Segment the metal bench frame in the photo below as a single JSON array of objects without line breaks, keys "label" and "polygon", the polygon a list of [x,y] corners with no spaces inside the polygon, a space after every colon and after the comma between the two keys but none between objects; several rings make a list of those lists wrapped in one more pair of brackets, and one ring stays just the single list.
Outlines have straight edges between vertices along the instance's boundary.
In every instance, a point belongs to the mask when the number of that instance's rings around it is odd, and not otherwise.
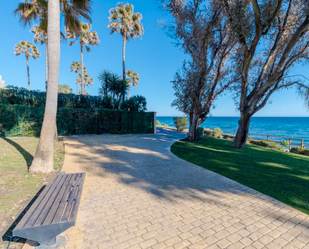
[{"label": "metal bench frame", "polygon": [[52,179],[32,205],[18,224],[13,231],[13,236],[29,239],[39,243],[40,244],[36,247],[41,249],[48,248],[58,248],[65,243],[65,237],[57,236],[69,228],[75,225],[79,205],[84,181],[85,177],[85,173],[80,173],[68,174],[62,173],[55,176]]}]

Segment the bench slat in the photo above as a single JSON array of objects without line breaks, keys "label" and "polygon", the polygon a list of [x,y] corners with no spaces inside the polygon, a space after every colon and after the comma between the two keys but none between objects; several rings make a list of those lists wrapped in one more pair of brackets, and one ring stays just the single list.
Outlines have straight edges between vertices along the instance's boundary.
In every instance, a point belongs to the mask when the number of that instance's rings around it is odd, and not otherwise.
[{"label": "bench slat", "polygon": [[77,176],[77,174],[74,174],[71,179],[65,192],[59,206],[57,211],[52,222],[52,223],[56,223],[60,222],[60,221],[62,217],[63,212],[67,203],[67,201],[71,192],[72,188],[72,187]]},{"label": "bench slat", "polygon": [[64,196],[65,191],[66,191],[69,186],[69,184],[73,176],[73,174],[68,174],[66,179],[63,185],[62,186],[60,191],[56,199],[47,216],[43,224],[44,225],[50,224],[54,218],[56,213],[59,208],[60,203]]},{"label": "bench slat", "polygon": [[18,229],[23,228],[28,221],[31,217],[34,211],[38,206],[41,202],[44,197],[50,190],[49,186],[53,185],[53,184],[56,180],[59,177],[57,176],[58,177],[53,177],[51,180],[40,194],[36,200],[32,205],[27,211],[26,213],[16,227],[16,229]]},{"label": "bench slat", "polygon": [[32,217],[29,220],[26,224],[25,227],[32,227],[41,213],[49,199],[50,199],[50,196],[54,193],[55,189],[53,186],[57,186],[63,177],[65,177],[65,175],[59,175],[53,185],[47,186],[50,190],[44,197],[40,204],[37,207],[33,213]]},{"label": "bench slat", "polygon": [[83,174],[78,174],[78,175],[74,184],[73,190],[72,190],[67,204],[61,220],[62,221],[67,221],[69,218],[73,205],[78,188],[82,175]]},{"label": "bench slat", "polygon": [[37,226],[42,225],[49,213],[51,209],[55,203],[55,201],[64,183],[68,176],[69,175],[64,175],[61,179],[57,185],[53,185],[52,189],[53,188],[54,189],[53,193],[50,197],[45,206],[38,217],[35,223],[34,222],[34,226]]},{"label": "bench slat", "polygon": [[82,177],[80,181],[78,189],[75,200],[70,217],[69,221],[70,220],[76,220],[77,215],[78,211],[79,203],[80,203],[81,195],[83,187],[85,176],[87,174],[83,173],[82,172]]}]

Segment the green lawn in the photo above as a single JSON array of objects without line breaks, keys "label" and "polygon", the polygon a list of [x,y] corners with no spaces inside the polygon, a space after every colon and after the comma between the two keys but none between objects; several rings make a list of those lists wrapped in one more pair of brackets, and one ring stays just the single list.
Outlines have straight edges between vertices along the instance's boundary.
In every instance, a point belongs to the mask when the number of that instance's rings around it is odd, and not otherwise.
[{"label": "green lawn", "polygon": [[171,150],[176,156],[207,169],[227,177],[283,202],[309,215],[309,157],[283,152],[252,145],[246,145],[246,149],[242,150],[236,149],[232,147],[232,141],[209,137],[205,137],[196,142],[191,142],[184,140],[179,141],[172,145]]},{"label": "green lawn", "polygon": [[[39,139],[37,138],[0,138],[0,219],[0,235],[5,241],[0,240],[0,248],[6,248],[8,243],[7,236],[10,236],[10,232],[6,233],[7,230],[17,218],[20,213],[29,203],[45,183],[49,181],[54,174],[45,175],[37,174],[33,175],[28,173],[28,168],[31,164]],[[54,164],[54,168],[57,169],[62,166],[64,155],[63,142],[55,143]]]}]

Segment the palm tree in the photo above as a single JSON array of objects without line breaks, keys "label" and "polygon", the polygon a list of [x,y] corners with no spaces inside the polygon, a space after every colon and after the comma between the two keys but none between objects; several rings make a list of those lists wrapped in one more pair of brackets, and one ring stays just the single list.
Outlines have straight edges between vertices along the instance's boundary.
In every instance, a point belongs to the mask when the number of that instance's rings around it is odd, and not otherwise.
[{"label": "palm tree", "polygon": [[49,173],[53,171],[53,166],[54,136],[56,128],[56,115],[57,111],[58,89],[58,83],[60,59],[60,15],[59,0],[48,0],[48,35],[49,39],[48,48],[48,55],[49,53],[48,62],[49,66],[48,75],[48,88],[45,109],[44,117],[42,126],[40,138],[35,154],[33,161],[29,170],[32,173]]},{"label": "palm tree", "polygon": [[131,83],[135,88],[138,84],[139,80],[139,75],[135,72],[132,70],[127,70],[126,77],[127,75],[128,83],[128,101],[130,98],[130,89]]},{"label": "palm tree", "polygon": [[[86,86],[87,84],[88,88],[90,84],[91,86],[93,85],[93,81],[94,81],[92,77],[91,78],[90,74],[87,73],[87,71],[86,67],[83,68],[84,80],[84,84],[82,85]],[[79,78],[77,79],[77,83],[80,84],[82,83],[82,74],[83,73],[79,74]]]},{"label": "palm tree", "polygon": [[20,43],[15,45],[14,52],[17,57],[23,53],[25,53],[27,65],[28,86],[28,91],[30,91],[30,80],[29,65],[29,61],[28,61],[30,57],[36,59],[40,57],[40,53],[37,47],[29,42],[25,41],[20,41]]},{"label": "palm tree", "polygon": [[118,3],[116,7],[111,9],[109,12],[110,14],[109,19],[110,21],[108,27],[111,31],[110,34],[119,33],[122,35],[123,39],[123,79],[127,78],[126,77],[125,62],[125,58],[126,42],[130,39],[134,40],[136,36],[137,37],[141,38],[144,31],[142,24],[141,25],[142,15],[139,13],[134,13],[134,6],[128,3],[126,4]]},{"label": "palm tree", "polygon": [[[87,45],[89,44],[93,46],[99,45],[100,40],[96,31],[90,31],[92,27],[90,23],[84,23],[80,22],[80,29],[81,31],[77,35],[68,28],[66,28],[66,38],[69,39],[74,39],[79,40],[80,45],[81,49],[81,68],[83,68],[83,52],[84,44],[87,52],[91,51],[89,46]],[[85,94],[84,74],[84,72],[82,69],[81,86],[82,90],[82,94]],[[74,44],[76,42],[71,40],[70,45],[70,46]]]},{"label": "palm tree", "polygon": [[79,71],[81,68],[81,64],[78,62],[74,62],[74,61],[71,63],[70,72],[74,71],[77,75],[76,80],[77,88],[76,93],[77,95],[79,91],[78,88],[78,83],[79,85],[78,79],[79,75]]}]

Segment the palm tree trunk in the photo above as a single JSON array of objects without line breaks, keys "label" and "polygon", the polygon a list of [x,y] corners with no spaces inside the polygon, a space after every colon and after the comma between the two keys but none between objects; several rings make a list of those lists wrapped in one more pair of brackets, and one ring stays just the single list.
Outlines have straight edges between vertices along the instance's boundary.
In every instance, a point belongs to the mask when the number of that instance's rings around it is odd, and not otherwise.
[{"label": "palm tree trunk", "polygon": [[45,59],[46,57],[45,73],[45,85],[46,91],[47,93],[48,83],[48,41],[46,37],[45,40],[46,54]]},{"label": "palm tree trunk", "polygon": [[83,43],[84,42],[80,41],[81,49],[81,72],[82,78],[81,85],[82,95],[85,95],[85,90],[84,81],[84,77],[83,62]]},{"label": "palm tree trunk", "polygon": [[28,57],[26,56],[27,67],[27,71],[28,83],[28,91],[30,91],[30,77],[29,66]]},{"label": "palm tree trunk", "polygon": [[45,108],[44,118],[42,126],[40,139],[35,154],[34,159],[29,170],[32,173],[48,173],[53,171],[53,160],[54,144],[55,126],[57,109],[58,91],[59,66],[60,64],[60,15],[59,0],[49,0],[48,3],[48,35],[49,39],[48,48],[49,59],[48,82],[48,89]]},{"label": "palm tree trunk", "polygon": [[[127,79],[126,78],[125,75],[126,77],[125,62],[125,57],[126,43],[126,38],[127,37],[123,36],[123,80]],[[124,93],[123,95],[123,102],[124,100]]]}]

